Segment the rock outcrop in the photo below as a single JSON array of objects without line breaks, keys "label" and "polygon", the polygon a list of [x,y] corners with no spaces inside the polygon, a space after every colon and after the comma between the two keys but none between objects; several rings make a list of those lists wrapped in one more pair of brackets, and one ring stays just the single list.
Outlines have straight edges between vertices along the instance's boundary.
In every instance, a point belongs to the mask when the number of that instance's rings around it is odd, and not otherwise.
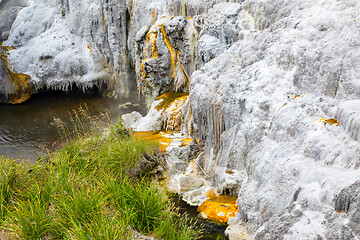
[{"label": "rock outcrop", "polygon": [[[1,52],[0,88],[1,101],[9,103],[9,89],[18,89],[8,73],[24,74],[32,92],[42,88],[68,89],[75,84],[85,89],[105,83],[125,93],[129,83],[125,80],[128,69],[135,68],[138,90],[145,95],[149,106],[153,103],[151,110],[144,119],[137,112],[125,117],[130,126],[137,130],[180,130],[198,140],[203,151],[190,159],[187,150],[177,150],[183,141],[165,147],[174,150],[167,155],[171,162],[169,171],[174,175],[174,189],[181,192],[186,200],[198,204],[203,203],[207,191],[237,196],[238,214],[228,222],[230,239],[241,239],[243,235],[257,239],[360,239],[358,227],[358,195],[360,156],[359,130],[360,116],[359,84],[360,72],[356,66],[360,63],[359,38],[360,28],[359,21],[360,3],[354,0],[256,0],[220,1],[188,0],[184,1],[156,0],[101,1],[91,0],[44,1],[40,0],[18,1],[1,0],[0,20],[5,17],[8,21],[1,24],[3,46]],[[189,93],[189,97],[174,104],[174,112],[170,107],[161,111],[155,108],[160,101],[154,98],[167,91]],[[8,11],[12,3],[17,6],[13,12]],[[181,156],[186,160],[177,161],[175,156]]]},{"label": "rock outcrop", "polygon": [[[204,143],[206,157],[202,159],[201,163],[220,193],[232,188],[238,193],[238,204],[240,212],[237,216],[256,239],[320,239],[329,237],[330,222],[336,221],[338,225],[337,229],[347,229],[337,233],[340,239],[345,239],[349,236],[359,237],[355,230],[348,228],[340,215],[336,213],[333,205],[336,194],[344,188],[358,180],[359,148],[357,129],[358,83],[359,73],[354,66],[360,60],[355,36],[359,31],[356,13],[360,7],[358,3],[345,1],[244,1],[242,12],[247,11],[254,19],[257,30],[251,40],[240,40],[233,44],[228,50],[209,62],[191,76],[190,101],[194,119],[194,136]],[[229,184],[225,171],[240,171],[240,178],[236,179],[236,184]]]}]

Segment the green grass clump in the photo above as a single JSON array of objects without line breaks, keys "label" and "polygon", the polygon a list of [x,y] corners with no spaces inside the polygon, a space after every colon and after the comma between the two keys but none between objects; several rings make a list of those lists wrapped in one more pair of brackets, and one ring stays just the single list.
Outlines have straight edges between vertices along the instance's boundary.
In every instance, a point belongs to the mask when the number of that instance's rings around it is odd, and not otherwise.
[{"label": "green grass clump", "polygon": [[4,157],[0,157],[0,221],[2,222],[6,216],[8,211],[9,205],[11,200],[15,195],[17,189],[22,185],[20,181],[24,179],[21,177],[23,170],[21,165],[17,164],[12,160],[8,159]]},{"label": "green grass clump", "polygon": [[[132,138],[119,122],[110,128],[108,135],[98,135],[80,130],[81,123],[77,132],[70,133],[77,139],[63,135],[63,139],[69,138],[63,148],[32,166],[16,163],[12,160],[4,157],[0,157],[0,227],[19,239],[77,239],[82,240],[99,239],[131,239],[133,230],[146,235],[151,235],[162,239],[175,240],[197,239],[198,233],[191,226],[188,221],[177,213],[166,194],[149,177],[140,179],[128,176],[131,170],[139,164],[143,154],[152,155],[156,146],[152,143]],[[70,131],[63,127],[63,133],[67,135]],[[80,113],[73,119],[80,121]],[[84,124],[85,128],[89,128],[89,123]]]},{"label": "green grass clump", "polygon": [[20,239],[36,239],[41,238],[48,234],[52,226],[52,219],[48,212],[48,205],[43,203],[43,201],[39,198],[34,199],[24,200],[17,200],[13,210],[10,214],[9,223],[12,227],[14,231]]}]

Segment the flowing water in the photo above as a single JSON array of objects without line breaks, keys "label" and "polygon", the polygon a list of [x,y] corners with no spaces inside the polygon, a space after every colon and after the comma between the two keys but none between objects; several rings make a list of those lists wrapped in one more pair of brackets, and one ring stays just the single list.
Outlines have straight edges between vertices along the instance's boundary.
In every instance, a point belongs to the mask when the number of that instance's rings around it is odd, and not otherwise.
[{"label": "flowing water", "polygon": [[54,117],[60,118],[64,121],[69,121],[69,112],[78,109],[86,104],[91,115],[96,115],[109,109],[111,119],[115,122],[119,115],[138,110],[141,114],[145,114],[145,106],[136,92],[131,93],[129,98],[116,98],[118,99],[104,97],[98,94],[85,94],[78,90],[74,90],[68,93],[51,91],[46,93],[34,95],[30,100],[22,104],[14,105],[0,104],[0,156],[4,155],[16,159],[26,159],[26,161],[35,162],[42,154],[48,150],[54,150],[55,146],[54,143],[60,138],[58,134],[57,129],[52,123]]}]

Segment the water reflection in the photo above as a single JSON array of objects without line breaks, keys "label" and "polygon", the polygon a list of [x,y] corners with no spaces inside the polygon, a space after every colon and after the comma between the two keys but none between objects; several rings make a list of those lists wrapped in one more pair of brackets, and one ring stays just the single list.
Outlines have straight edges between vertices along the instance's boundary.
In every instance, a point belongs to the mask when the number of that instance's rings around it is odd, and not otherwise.
[{"label": "water reflection", "polygon": [[[91,115],[97,115],[106,109],[110,111],[111,120],[116,121],[120,114],[128,113],[135,110],[145,115],[145,108],[143,103],[136,93],[130,94],[129,98],[120,98],[116,99],[104,97],[96,94],[84,94],[78,91],[74,91],[70,93],[58,92],[53,91],[45,94],[38,94],[34,96],[29,101],[19,105],[10,105],[0,104],[0,156],[4,155],[18,159],[26,158],[31,161],[36,161],[45,149],[54,150],[53,143],[59,139],[56,127],[50,124],[55,116],[64,120],[68,120],[70,111],[78,109],[81,104],[86,104]],[[124,105],[123,109],[120,105]]]}]

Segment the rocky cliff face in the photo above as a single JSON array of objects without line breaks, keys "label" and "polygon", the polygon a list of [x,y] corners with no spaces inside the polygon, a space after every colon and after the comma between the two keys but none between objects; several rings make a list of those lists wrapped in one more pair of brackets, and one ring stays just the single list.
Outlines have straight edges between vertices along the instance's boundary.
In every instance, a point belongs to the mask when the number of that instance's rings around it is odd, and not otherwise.
[{"label": "rocky cliff face", "polygon": [[[240,212],[237,216],[256,239],[352,239],[358,236],[355,229],[347,221],[353,222],[355,212],[336,212],[334,196],[343,195],[342,189],[359,179],[358,169],[359,165],[359,146],[357,137],[357,108],[359,87],[357,81],[359,73],[353,65],[359,62],[358,46],[356,34],[360,32],[356,14],[360,6],[357,2],[326,1],[247,1],[242,6],[242,11],[246,11],[254,18],[256,30],[251,40],[239,40],[226,51],[211,61],[191,76],[190,101],[194,117],[195,136],[203,140],[205,151],[201,163],[219,191],[234,192],[239,195],[238,202]],[[235,184],[224,171],[231,171],[239,174]],[[356,205],[356,201],[353,197],[350,202]],[[337,230],[329,231],[330,227]]]},{"label": "rocky cliff face", "polygon": [[[243,233],[254,239],[355,239],[360,237],[356,224],[358,220],[358,193],[360,144],[359,139],[359,72],[356,66],[360,61],[358,36],[360,32],[359,18],[360,4],[354,0],[324,1],[265,0],[225,1],[203,1],[199,0],[175,1],[163,0],[101,1],[97,0],[77,1],[13,1],[1,0],[0,5],[0,18],[8,20],[1,23],[3,47],[1,51],[2,69],[0,82],[2,101],[8,101],[10,90],[15,92],[23,79],[32,91],[42,88],[66,89],[75,84],[85,89],[105,82],[123,94],[130,83],[125,80],[128,69],[135,67],[138,90],[146,96],[149,104],[159,95],[167,91],[189,92],[189,96],[183,104],[182,130],[198,139],[203,151],[196,160],[198,176],[194,177],[206,191],[205,184],[215,187],[215,192],[238,196],[239,213],[230,222],[228,233],[231,239],[240,239]],[[203,190],[192,189],[191,193],[183,195],[190,201]],[[151,118],[161,122],[161,115],[153,109]],[[15,81],[8,72],[25,77]],[[160,123],[152,123],[159,128],[164,125]],[[144,129],[138,122],[137,129]],[[14,99],[21,99],[22,93]]]},{"label": "rocky cliff face", "polygon": [[122,76],[126,75],[127,65],[127,40],[128,10],[125,2],[121,1],[43,1],[39,0],[17,1],[4,0],[1,4],[1,12],[15,14],[12,5],[19,1],[19,10],[15,19],[3,14],[3,18],[14,20],[3,23],[2,29],[11,29],[2,33],[3,46],[9,46],[13,48],[9,53],[7,64],[13,72],[30,75],[35,90],[47,88],[69,90],[75,83],[79,88],[86,89],[95,86],[101,86],[105,81],[109,88],[124,89],[121,85],[127,85],[125,76],[121,81]]},{"label": "rocky cliff face", "polygon": [[[146,1],[136,1],[132,0],[114,1],[86,0],[88,1],[62,0],[43,1],[39,0],[1,0],[0,5],[0,27],[1,33],[0,40],[4,46],[14,48],[9,53],[8,57],[3,59],[10,70],[15,73],[30,75],[31,87],[28,87],[29,92],[35,92],[40,89],[55,89],[68,90],[75,84],[84,90],[97,86],[101,86],[105,83],[108,89],[117,95],[126,95],[130,84],[128,74],[130,67],[134,67],[137,59],[147,58],[146,56],[138,57],[136,51],[144,53],[142,45],[140,49],[136,48],[136,43],[142,39],[141,33],[147,34],[147,30],[161,17],[178,15],[193,16],[204,13],[220,0],[204,1],[170,1],[166,0]],[[12,102],[8,101],[14,80],[6,81],[2,76],[1,85],[1,98],[3,102]],[[29,98],[24,96],[23,100],[15,98],[13,102],[20,102]],[[1,75],[5,75],[3,68]]]}]

